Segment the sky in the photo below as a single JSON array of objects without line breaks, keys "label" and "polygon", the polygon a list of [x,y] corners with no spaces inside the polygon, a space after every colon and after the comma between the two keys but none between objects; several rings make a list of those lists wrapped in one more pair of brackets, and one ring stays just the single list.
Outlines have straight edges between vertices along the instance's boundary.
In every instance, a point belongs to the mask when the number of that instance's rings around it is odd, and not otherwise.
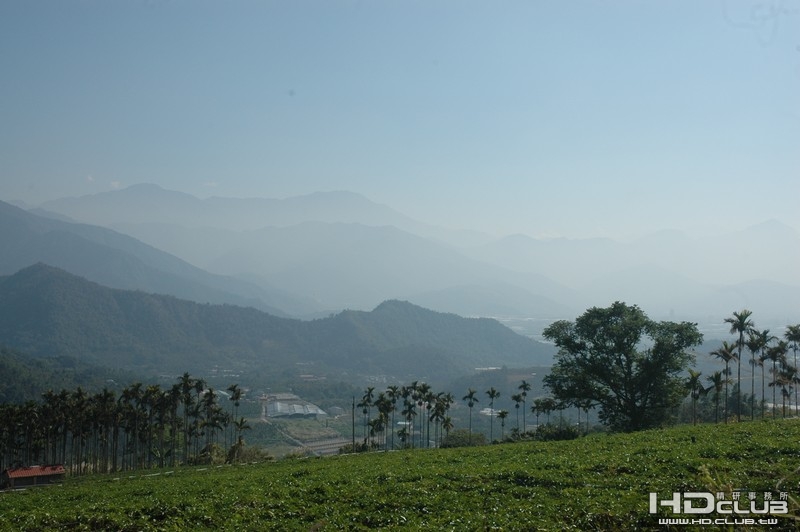
[{"label": "sky", "polygon": [[776,219],[800,230],[800,4],[788,1],[496,1],[336,1],[3,0],[0,4],[0,199],[37,204],[50,199],[103,192],[145,182],[203,197],[216,196],[280,198],[328,190],[352,190],[427,223],[500,235],[517,233],[551,237],[630,236],[664,228],[707,234]]}]

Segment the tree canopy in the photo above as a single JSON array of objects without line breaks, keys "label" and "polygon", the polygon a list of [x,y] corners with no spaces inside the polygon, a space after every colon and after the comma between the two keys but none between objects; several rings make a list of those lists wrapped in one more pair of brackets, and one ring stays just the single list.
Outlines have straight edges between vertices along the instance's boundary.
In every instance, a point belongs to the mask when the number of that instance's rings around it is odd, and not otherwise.
[{"label": "tree canopy", "polygon": [[680,403],[684,395],[684,381],[680,376],[694,360],[694,355],[688,349],[702,342],[702,336],[695,323],[653,322],[639,307],[617,302],[607,308],[591,308],[573,322],[566,320],[557,321],[545,329],[543,336],[560,348],[552,372],[543,380],[556,398],[568,404],[598,404],[600,420],[614,430],[631,431],[661,426],[668,419],[671,409]]}]

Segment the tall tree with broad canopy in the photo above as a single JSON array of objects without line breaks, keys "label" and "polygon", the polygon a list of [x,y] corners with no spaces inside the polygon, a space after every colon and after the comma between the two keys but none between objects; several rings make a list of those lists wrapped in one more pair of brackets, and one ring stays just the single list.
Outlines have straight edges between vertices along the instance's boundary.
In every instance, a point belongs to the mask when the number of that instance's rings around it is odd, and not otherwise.
[{"label": "tall tree with broad canopy", "polygon": [[639,307],[616,302],[608,308],[591,308],[573,322],[565,320],[557,321],[545,329],[543,335],[559,348],[554,367],[544,381],[558,400],[570,402],[588,400],[600,405],[599,416],[602,422],[617,431],[633,431],[661,426],[667,421],[673,408],[680,404],[684,395],[684,379],[680,376],[694,360],[694,355],[687,350],[703,341],[695,323],[653,322]]}]

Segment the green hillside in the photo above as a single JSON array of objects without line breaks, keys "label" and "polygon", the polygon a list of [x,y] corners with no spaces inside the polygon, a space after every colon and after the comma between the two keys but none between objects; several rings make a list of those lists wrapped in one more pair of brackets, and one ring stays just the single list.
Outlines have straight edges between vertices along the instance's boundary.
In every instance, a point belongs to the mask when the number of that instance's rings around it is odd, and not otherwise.
[{"label": "green hillside", "polygon": [[549,363],[554,349],[519,335],[493,320],[471,319],[429,311],[404,302],[393,301],[382,304],[372,312],[349,312],[311,322],[275,317],[252,308],[194,303],[167,296],[106,288],[48,265],[36,264],[0,280],[0,343],[37,356],[68,356],[96,364],[148,372],[203,373],[213,366],[244,370],[269,367],[272,373],[294,369],[299,362],[315,372],[356,372],[362,374],[391,374],[402,380],[411,377],[434,379],[472,372],[475,366],[526,365]]},{"label": "green hillside", "polygon": [[[742,519],[777,519],[771,527],[737,526],[737,530],[797,530],[800,420],[786,420],[723,425],[690,426],[617,435],[598,434],[572,441],[506,444],[474,448],[404,451],[213,468],[163,470],[129,476],[94,476],[68,480],[60,487],[2,494],[0,498],[0,530],[182,530],[186,529],[257,530],[361,530],[371,528],[419,530],[663,530],[671,528],[658,526],[658,518],[700,518],[748,524]],[[668,507],[660,507],[655,515],[648,512],[651,491],[660,500],[671,499],[673,492],[709,492],[715,500],[741,498],[739,508],[750,508],[749,494],[755,494],[756,509],[764,507],[765,494],[776,502],[785,497],[791,516],[724,514],[672,514]],[[702,530],[709,526],[675,526],[674,530]]]},{"label": "green hillside", "polygon": [[0,405],[7,403],[21,403],[32,400],[39,401],[43,393],[49,390],[72,389],[79,387],[91,390],[99,390],[105,388],[116,390],[135,379],[135,375],[112,368],[96,366],[68,357],[37,358],[0,346]]}]

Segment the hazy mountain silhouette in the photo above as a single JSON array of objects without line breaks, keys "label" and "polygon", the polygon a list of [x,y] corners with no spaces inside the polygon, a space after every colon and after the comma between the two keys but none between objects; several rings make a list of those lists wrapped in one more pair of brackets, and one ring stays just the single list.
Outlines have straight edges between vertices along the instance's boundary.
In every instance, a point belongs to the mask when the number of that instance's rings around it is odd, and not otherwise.
[{"label": "hazy mountain silhouette", "polygon": [[100,227],[67,222],[35,215],[6,203],[0,201],[0,247],[4,250],[0,257],[0,274],[9,274],[37,262],[43,262],[112,287],[168,294],[202,302],[228,303],[253,306],[280,315],[284,312],[266,302],[272,297],[264,288],[236,279],[208,273],[169,254],[142,243],[128,236]]},{"label": "hazy mountain silhouette", "polygon": [[384,205],[377,204],[358,194],[344,191],[320,192],[283,199],[257,198],[230,198],[214,197],[202,199],[183,193],[164,189],[154,184],[139,184],[122,189],[74,198],[66,198],[49,201],[40,206],[44,209],[62,214],[81,222],[102,225],[151,223],[165,225],[174,224],[187,228],[206,228],[211,227],[236,231],[257,229],[267,226],[288,226],[308,221],[354,223],[379,226],[390,225],[417,233],[435,233],[440,230],[412,219]]},{"label": "hazy mountain silhouette", "polygon": [[[388,298],[408,299],[434,309],[469,315],[510,315],[571,318],[590,305],[606,305],[618,299],[637,304],[661,317],[694,319],[726,316],[732,308],[720,309],[720,303],[755,301],[759,307],[753,309],[759,316],[777,319],[800,313],[797,303],[788,297],[800,284],[800,232],[774,221],[712,237],[692,237],[679,231],[664,230],[627,242],[603,238],[581,239],[540,239],[518,235],[493,240],[483,235],[439,230],[348,192],[320,193],[284,200],[217,198],[203,200],[150,185],[141,185],[118,191],[50,202],[45,207],[65,215],[107,224],[214,273],[235,276],[269,289],[275,285],[286,291],[282,308],[296,315],[349,307],[367,309]],[[750,295],[755,281],[777,283],[760,295]]]},{"label": "hazy mountain silhouette", "polygon": [[[461,286],[496,286],[498,278],[508,279],[510,275],[495,267],[469,259],[453,248],[406,232],[391,226],[376,227],[358,224],[308,222],[284,228],[267,228],[241,235],[243,243],[207,265],[210,270],[229,275],[257,272],[267,280],[292,292],[315,298],[323,307],[370,308],[383,299],[399,298],[415,300],[417,295],[447,289],[457,298]],[[558,293],[560,288],[543,277],[534,282],[529,279],[517,289],[534,293],[544,290]],[[433,308],[468,314],[443,292],[437,299],[427,299]],[[540,299],[551,308],[541,308],[542,313],[551,313],[556,304]]]},{"label": "hazy mountain silhouette", "polygon": [[491,315],[508,304],[498,301],[479,302],[476,293],[497,294],[498,278],[507,285],[520,284],[505,293],[531,294],[528,304],[521,305],[519,300],[507,310],[548,316],[559,315],[574,299],[569,290],[541,276],[514,273],[470,259],[437,237],[481,242],[485,237],[436,229],[413,220],[357,194],[342,192],[318,193],[284,200],[219,198],[201,200],[182,193],[172,193],[154,185],[138,185],[123,190],[45,203],[47,209],[95,223],[104,223],[214,273],[245,279],[270,289],[276,285],[302,302],[272,298],[272,302],[293,315],[315,314],[322,310],[349,308],[369,309],[384,299],[397,298],[423,301],[431,308],[471,315]]},{"label": "hazy mountain silhouette", "polygon": [[38,356],[72,356],[91,363],[153,372],[174,371],[202,372],[214,365],[242,370],[269,367],[271,371],[297,371],[298,363],[315,366],[319,370],[442,378],[472,371],[476,366],[523,366],[549,363],[554,348],[519,335],[492,319],[469,319],[450,314],[437,313],[402,301],[388,301],[369,312],[346,311],[325,319],[303,321],[276,317],[252,308],[223,305],[198,304],[168,296],[108,288],[44,264],[37,264],[0,279],[0,343]]}]

